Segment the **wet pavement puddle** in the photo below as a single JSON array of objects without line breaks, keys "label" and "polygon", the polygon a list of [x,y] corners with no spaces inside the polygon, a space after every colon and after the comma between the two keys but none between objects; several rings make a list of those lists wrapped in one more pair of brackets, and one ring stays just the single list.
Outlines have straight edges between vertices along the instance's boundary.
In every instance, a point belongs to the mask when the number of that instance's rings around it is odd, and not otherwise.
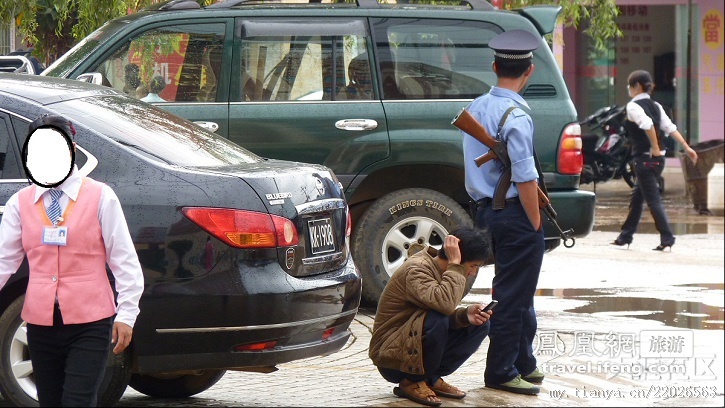
[{"label": "wet pavement puddle", "polygon": [[[623,292],[637,291],[638,295],[647,291],[639,288],[577,289],[538,289],[535,296],[554,297],[564,299],[572,299],[588,302],[583,305],[562,310],[563,312],[597,315],[629,317],[657,321],[671,327],[705,330],[724,330],[725,311],[723,307],[709,305],[702,302],[692,301],[684,301],[629,295]],[[713,291],[723,291],[725,287],[723,283],[709,283],[705,284],[686,284],[673,286],[709,293]],[[490,288],[473,288],[469,294],[476,295],[490,295]]]}]

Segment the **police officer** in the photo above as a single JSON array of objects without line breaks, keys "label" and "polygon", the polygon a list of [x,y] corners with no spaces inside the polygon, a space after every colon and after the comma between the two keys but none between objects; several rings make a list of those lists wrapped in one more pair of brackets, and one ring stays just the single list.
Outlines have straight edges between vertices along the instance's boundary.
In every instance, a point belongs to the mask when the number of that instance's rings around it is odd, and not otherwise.
[{"label": "police officer", "polygon": [[495,265],[495,274],[492,284],[492,297],[500,303],[491,320],[490,341],[484,378],[487,387],[523,394],[536,395],[541,389],[532,383],[542,383],[544,376],[537,368],[532,346],[537,327],[533,301],[545,249],[537,192],[538,173],[535,165],[533,140],[534,128],[532,119],[526,111],[530,108],[519,93],[523,90],[535,68],[532,62],[533,52],[542,42],[541,37],[524,30],[511,30],[498,35],[488,45],[495,51],[493,69],[498,78],[497,85],[491,88],[490,92],[475,99],[467,110],[493,135],[505,142],[511,162],[512,183],[506,192],[505,208],[498,210],[492,208],[494,192],[504,167],[499,160],[489,161],[479,168],[473,160],[489,151],[488,147],[464,132],[465,185],[468,193],[477,203],[475,222],[478,227],[487,227],[492,236]]}]

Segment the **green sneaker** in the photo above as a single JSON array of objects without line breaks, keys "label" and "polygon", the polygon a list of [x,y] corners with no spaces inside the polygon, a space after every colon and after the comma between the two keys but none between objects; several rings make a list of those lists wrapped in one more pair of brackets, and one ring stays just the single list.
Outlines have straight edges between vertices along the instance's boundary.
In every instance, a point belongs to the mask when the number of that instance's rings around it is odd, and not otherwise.
[{"label": "green sneaker", "polygon": [[522,375],[522,379],[530,383],[537,384],[541,384],[546,376],[537,368],[534,371],[527,375],[523,376]]},{"label": "green sneaker", "polygon": [[519,394],[530,395],[535,395],[540,392],[540,388],[532,384],[527,381],[522,379],[520,375],[516,375],[518,376],[509,381],[502,384],[490,384],[486,383],[485,386],[491,388],[497,389]]}]

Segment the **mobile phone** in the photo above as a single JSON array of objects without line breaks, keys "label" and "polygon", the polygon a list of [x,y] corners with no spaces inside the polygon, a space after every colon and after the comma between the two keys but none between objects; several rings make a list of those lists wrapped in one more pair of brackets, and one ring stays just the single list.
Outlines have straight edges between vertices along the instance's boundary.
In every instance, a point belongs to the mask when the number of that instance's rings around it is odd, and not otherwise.
[{"label": "mobile phone", "polygon": [[498,303],[498,301],[497,300],[493,300],[487,305],[486,305],[482,311],[483,312],[487,312],[493,309]]}]

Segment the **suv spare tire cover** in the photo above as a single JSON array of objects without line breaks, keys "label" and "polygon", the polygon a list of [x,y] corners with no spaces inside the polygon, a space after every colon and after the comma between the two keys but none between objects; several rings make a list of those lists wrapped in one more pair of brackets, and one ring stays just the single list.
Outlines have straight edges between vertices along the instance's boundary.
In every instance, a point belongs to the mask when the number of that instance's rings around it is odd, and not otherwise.
[{"label": "suv spare tire cover", "polygon": [[[458,226],[472,226],[473,222],[467,212],[455,201],[447,196],[429,189],[413,188],[393,192],[381,197],[365,211],[356,226],[352,244],[353,257],[363,277],[363,298],[367,301],[377,304],[383,289],[394,272],[407,258],[407,249],[414,243],[440,248],[446,235]],[[467,291],[473,285],[474,277],[468,279]]]}]

